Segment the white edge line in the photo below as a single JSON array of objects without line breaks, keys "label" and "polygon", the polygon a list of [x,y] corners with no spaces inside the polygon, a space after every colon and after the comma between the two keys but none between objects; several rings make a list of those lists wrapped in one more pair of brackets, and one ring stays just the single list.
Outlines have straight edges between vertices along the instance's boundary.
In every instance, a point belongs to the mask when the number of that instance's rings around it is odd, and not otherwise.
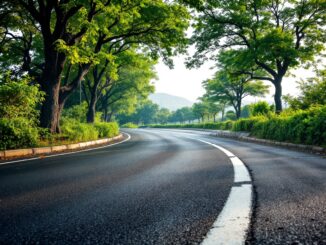
[{"label": "white edge line", "polygon": [[218,216],[213,225],[202,242],[201,245],[236,244],[245,244],[245,242],[249,228],[252,211],[252,181],[247,168],[242,161],[231,152],[224,148],[215,144],[203,140],[191,138],[192,139],[208,144],[220,150],[226,154],[231,161],[234,169],[234,184],[239,184],[232,187],[226,202],[221,212]]},{"label": "white edge line", "polygon": [[120,132],[122,133],[126,135],[127,135],[127,139],[126,139],[122,141],[111,144],[106,145],[98,147],[88,149],[78,150],[78,151],[62,153],[50,155],[39,157],[30,158],[26,159],[17,160],[5,162],[0,163],[0,165],[4,165],[13,163],[17,163],[21,162],[30,161],[41,159],[49,158],[59,156],[73,154],[95,150],[112,146],[123,143],[129,140],[130,140],[131,137],[130,134],[129,134],[125,132]]}]

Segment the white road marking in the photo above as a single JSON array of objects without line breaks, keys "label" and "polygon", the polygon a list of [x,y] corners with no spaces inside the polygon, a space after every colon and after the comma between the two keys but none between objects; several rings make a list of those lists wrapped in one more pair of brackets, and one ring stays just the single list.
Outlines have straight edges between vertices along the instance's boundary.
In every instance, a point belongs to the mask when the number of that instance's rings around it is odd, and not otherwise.
[{"label": "white road marking", "polygon": [[25,159],[16,160],[5,162],[0,163],[0,165],[2,165],[14,163],[30,161],[35,160],[47,158],[59,156],[73,154],[95,150],[112,146],[126,142],[126,141],[130,140],[131,137],[128,133],[122,132],[123,134],[127,135],[127,138],[124,140],[120,142],[115,143],[107,145],[94,148],[87,149],[71,152],[62,153],[51,155],[39,157],[37,157]]},{"label": "white road marking", "polygon": [[242,161],[231,152],[224,148],[215,144],[199,139],[194,139],[219,149],[227,155],[231,161],[234,169],[234,184],[238,184],[238,186],[233,186],[225,204],[221,212],[211,228],[202,242],[202,245],[217,245],[222,244],[233,245],[244,244],[246,239],[247,234],[249,227],[252,210],[252,187],[250,175],[246,167]]}]

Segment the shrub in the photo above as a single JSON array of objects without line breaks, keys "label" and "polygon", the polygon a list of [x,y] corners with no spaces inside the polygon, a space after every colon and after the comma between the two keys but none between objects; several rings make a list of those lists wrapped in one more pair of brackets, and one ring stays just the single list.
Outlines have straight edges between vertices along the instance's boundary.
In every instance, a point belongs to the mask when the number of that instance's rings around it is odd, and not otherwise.
[{"label": "shrub", "polygon": [[281,115],[277,115],[270,113],[267,115],[263,115],[247,118],[243,118],[236,121],[229,121],[213,123],[181,124],[155,125],[150,125],[151,127],[164,128],[202,128],[223,130],[242,131],[246,131],[251,133],[251,135],[262,138],[279,141],[284,141],[296,143],[326,146],[326,105],[321,106],[314,106],[306,110],[291,111],[291,110],[284,111]]},{"label": "shrub", "polygon": [[116,136],[119,132],[119,128],[117,123],[115,122],[106,123],[108,122],[100,122],[92,124],[84,123],[82,123],[70,118],[63,118],[61,121],[61,129],[63,137],[73,141],[84,141],[95,140],[99,138],[103,138],[108,137],[108,138]]},{"label": "shrub", "polygon": [[115,122],[97,122],[99,123],[95,123],[94,126],[98,132],[98,136],[101,138],[108,137],[108,138],[113,137],[119,134],[119,127],[117,123]]},{"label": "shrub", "polygon": [[250,105],[251,109],[251,115],[253,116],[266,115],[271,112],[272,112],[272,107],[265,101],[259,101]]},{"label": "shrub", "polygon": [[6,73],[2,79],[1,77],[0,86],[0,118],[7,118],[9,119],[20,118],[19,120],[23,120],[21,118],[25,118],[29,120],[33,124],[37,124],[38,111],[36,108],[43,100],[44,92],[41,92],[38,85],[30,85],[30,77],[23,77],[18,80],[15,78],[11,78],[10,74]]},{"label": "shrub", "polygon": [[74,141],[85,141],[94,140],[98,139],[99,133],[97,129],[91,124],[83,123],[81,123],[73,119],[66,119],[66,118],[62,120],[61,128],[62,134],[62,135],[68,139]]},{"label": "shrub", "polygon": [[125,128],[138,128],[138,125],[134,124],[130,122],[125,124],[124,124],[120,127]]},{"label": "shrub", "polygon": [[326,106],[317,106],[311,108],[307,110],[301,110],[289,112],[282,113],[281,115],[274,115],[268,118],[255,122],[253,126],[251,131],[252,135],[263,138],[280,141],[286,141],[296,143],[309,144],[322,145],[326,145]]},{"label": "shrub", "polygon": [[0,150],[10,149],[23,148],[32,147],[36,146],[38,141],[39,135],[37,127],[30,126],[30,121],[24,118],[15,118],[10,120],[3,117],[0,121]]},{"label": "shrub", "polygon": [[254,125],[259,121],[264,120],[267,118],[263,116],[255,116],[257,117],[243,118],[242,118],[234,122],[232,126],[232,131],[244,131],[251,132]]}]

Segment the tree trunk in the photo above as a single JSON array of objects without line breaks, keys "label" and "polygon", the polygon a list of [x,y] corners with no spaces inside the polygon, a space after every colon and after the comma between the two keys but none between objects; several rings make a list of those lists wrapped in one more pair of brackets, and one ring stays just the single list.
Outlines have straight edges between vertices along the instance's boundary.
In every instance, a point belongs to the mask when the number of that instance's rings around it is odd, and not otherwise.
[{"label": "tree trunk", "polygon": [[281,84],[282,78],[279,78],[274,81],[275,92],[274,96],[275,108],[275,112],[278,114],[282,112],[282,88]]},{"label": "tree trunk", "polygon": [[49,129],[51,133],[57,133],[58,123],[58,114],[60,113],[59,108],[59,99],[60,83],[60,78],[56,78],[59,80],[58,82],[49,82],[52,84],[47,84],[44,86],[43,84],[43,90],[44,90],[46,94],[45,99],[43,103],[41,108],[40,121],[40,126],[44,128],[48,128]]},{"label": "tree trunk", "polygon": [[106,122],[111,122],[113,114],[114,114],[113,110],[110,114],[109,112],[108,121]]},{"label": "tree trunk", "polygon": [[240,100],[236,102],[238,103],[237,104],[235,108],[236,114],[236,118],[239,119],[241,115],[241,100]]},{"label": "tree trunk", "polygon": [[94,123],[95,119],[96,111],[96,106],[97,98],[96,94],[97,93],[91,95],[91,97],[90,102],[87,113],[87,123]]},{"label": "tree trunk", "polygon": [[58,122],[59,106],[59,99],[61,80],[62,74],[66,59],[65,55],[59,53],[55,50],[53,45],[47,46],[44,44],[46,49],[45,54],[45,68],[39,81],[42,89],[46,94],[45,99],[43,103],[41,108],[40,119],[40,126],[44,128],[48,128],[51,133],[59,133],[57,132],[59,121]]}]

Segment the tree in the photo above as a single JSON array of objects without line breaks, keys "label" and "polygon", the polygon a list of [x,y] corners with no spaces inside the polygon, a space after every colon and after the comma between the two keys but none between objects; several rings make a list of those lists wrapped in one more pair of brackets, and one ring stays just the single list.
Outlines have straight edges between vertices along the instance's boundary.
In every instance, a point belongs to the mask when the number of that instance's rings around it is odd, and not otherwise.
[{"label": "tree", "polygon": [[313,105],[325,105],[326,103],[326,69],[321,69],[323,70],[317,71],[317,76],[313,78],[308,79],[307,81],[302,80],[299,82],[299,87],[301,91],[301,94],[296,98],[292,96],[289,95],[285,97],[285,99],[289,104],[291,108],[296,110],[299,109],[306,109],[312,106]]},{"label": "tree", "polygon": [[166,108],[160,108],[156,115],[156,121],[161,124],[166,124],[168,122],[171,115],[171,112]]},{"label": "tree", "polygon": [[209,114],[213,116],[213,121],[216,122],[216,117],[218,113],[222,111],[223,107],[220,103],[215,103],[217,102],[213,100],[208,97],[206,93],[204,96],[200,98],[202,102],[206,104],[208,109],[208,114]]},{"label": "tree", "polygon": [[151,101],[146,99],[141,101],[141,103],[138,103],[137,107],[135,111],[135,112],[130,115],[124,115],[126,114],[118,115],[118,121],[123,124],[130,122],[132,122],[136,124],[141,124],[148,125],[146,124],[156,123],[157,118],[157,114],[159,111],[159,106]]},{"label": "tree", "polygon": [[218,71],[213,79],[207,80],[203,83],[206,90],[206,96],[210,98],[210,100],[217,101],[223,100],[222,101],[228,100],[235,110],[236,118],[240,118],[241,113],[242,99],[249,95],[254,96],[261,96],[268,92],[268,86],[264,85],[262,81],[249,81],[252,79],[246,75],[235,76],[230,74],[225,71]]},{"label": "tree", "polygon": [[[239,71],[245,74],[250,75],[252,79],[265,80],[269,81],[275,86],[275,93],[274,97],[276,113],[282,111],[282,82],[283,78],[289,70],[298,66],[301,64],[313,61],[315,56],[319,54],[324,47],[325,37],[324,33],[326,14],[326,2],[323,0],[312,0],[298,1],[284,0],[280,1],[270,0],[263,1],[259,0],[207,0],[203,1],[183,0],[190,6],[197,9],[199,13],[194,24],[195,31],[191,42],[196,44],[197,51],[194,56],[188,63],[189,66],[198,66],[209,58],[205,54],[210,53],[213,60],[216,56],[216,51],[220,49],[227,49],[235,51],[239,61]],[[261,71],[267,72],[265,76],[260,76]]]},{"label": "tree", "polygon": [[200,118],[203,123],[204,121],[205,115],[207,115],[208,111],[208,109],[207,104],[203,103],[194,103],[192,107],[192,109],[194,116],[200,120]]},{"label": "tree", "polygon": [[191,108],[187,107],[184,107],[177,109],[173,114],[171,118],[171,119],[173,122],[177,122],[184,123],[185,121],[189,121],[193,119],[193,114]]},{"label": "tree", "polygon": [[[104,55],[110,61],[114,60],[112,53],[108,52],[107,48],[114,50],[122,50],[131,45],[137,45],[139,50],[148,49],[153,57],[162,56],[167,63],[171,64],[169,57],[175,53],[183,51],[186,44],[184,32],[188,25],[189,15],[185,8],[175,3],[166,3],[162,1],[146,1],[142,0],[132,1],[83,1],[79,0],[53,1],[17,0],[18,4],[26,10],[40,30],[42,45],[41,52],[44,60],[39,78],[39,82],[46,95],[41,111],[41,126],[49,128],[51,132],[58,132],[60,113],[69,95],[73,92],[92,66],[98,64]],[[65,77],[65,74],[70,74],[71,69],[75,71],[72,79]],[[62,87],[63,77],[65,81]]]},{"label": "tree", "polygon": [[[155,76],[154,68],[153,67],[156,62],[154,61],[148,56],[140,54],[133,50],[125,50],[125,52],[120,53],[116,58],[115,63],[116,69],[112,70],[112,66],[110,66],[108,60],[93,67],[92,72],[86,75],[86,78],[83,84],[84,92],[88,103],[87,122],[93,123],[96,110],[96,106],[99,98],[100,100],[103,96],[102,102],[103,107],[107,108],[110,104],[112,107],[112,102],[116,103],[119,100],[127,100],[127,97],[134,94],[146,96],[146,98],[151,90],[150,82]],[[131,93],[132,89],[137,93]],[[107,106],[103,106],[105,102]]]},{"label": "tree", "polygon": [[183,111],[184,116],[184,120],[189,122],[189,123],[193,120],[195,119],[193,111],[191,107],[184,107],[180,109]]}]

